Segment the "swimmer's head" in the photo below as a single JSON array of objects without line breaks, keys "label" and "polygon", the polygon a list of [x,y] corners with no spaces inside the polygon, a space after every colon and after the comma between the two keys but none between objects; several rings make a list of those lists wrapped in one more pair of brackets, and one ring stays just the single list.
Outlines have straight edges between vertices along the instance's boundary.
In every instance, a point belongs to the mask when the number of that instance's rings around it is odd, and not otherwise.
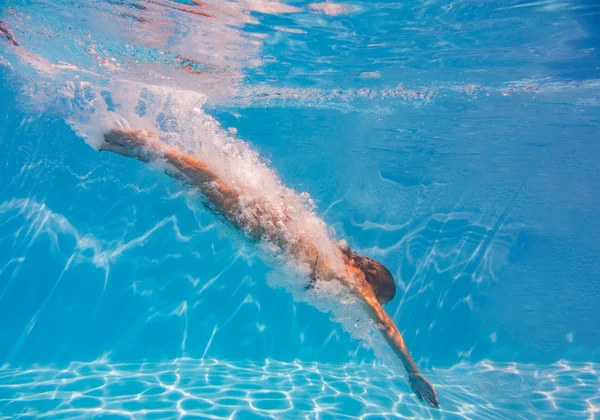
[{"label": "swimmer's head", "polygon": [[385,266],[370,258],[362,256],[353,252],[347,247],[342,247],[342,252],[355,267],[361,270],[364,274],[367,282],[371,285],[380,304],[385,304],[391,301],[394,297],[396,293],[396,285],[392,274]]}]

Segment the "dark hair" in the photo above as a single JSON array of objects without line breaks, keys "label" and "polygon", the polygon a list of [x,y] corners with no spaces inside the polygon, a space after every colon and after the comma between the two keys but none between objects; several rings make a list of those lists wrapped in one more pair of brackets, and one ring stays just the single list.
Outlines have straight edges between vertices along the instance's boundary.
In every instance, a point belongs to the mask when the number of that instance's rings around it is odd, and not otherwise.
[{"label": "dark hair", "polygon": [[395,297],[396,291],[396,285],[392,273],[384,266],[378,262],[370,258],[362,256],[353,252],[348,248],[343,248],[344,254],[351,260],[353,264],[365,274],[366,281],[371,285],[378,300],[382,304],[388,303]]}]

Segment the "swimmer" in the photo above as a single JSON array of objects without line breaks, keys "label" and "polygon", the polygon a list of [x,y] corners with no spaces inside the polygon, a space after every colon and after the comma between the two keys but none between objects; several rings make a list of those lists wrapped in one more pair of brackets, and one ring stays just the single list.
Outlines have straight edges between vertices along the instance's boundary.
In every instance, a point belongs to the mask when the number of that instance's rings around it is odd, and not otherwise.
[{"label": "swimmer", "polygon": [[[317,281],[338,281],[356,295],[389,345],[402,362],[408,375],[410,387],[420,400],[426,400],[432,407],[439,408],[439,402],[434,387],[421,375],[408,350],[401,334],[392,320],[381,306],[394,298],[396,289],[392,275],[383,265],[371,259],[355,253],[346,246],[338,246],[336,258],[319,255],[319,245],[312,242],[310,237],[301,233],[291,241],[286,228],[295,223],[299,223],[264,200],[252,200],[248,203],[243,201],[243,192],[222,180],[207,164],[194,157],[181,152],[159,141],[154,133],[147,130],[113,130],[105,134],[100,150],[110,151],[145,162],[163,160],[167,165],[166,173],[199,188],[214,211],[225,218],[228,222],[255,240],[263,239],[276,246],[298,262],[310,267],[312,271],[307,289],[313,288]],[[52,65],[41,57],[24,50],[4,22],[0,21],[0,36],[17,49],[24,60],[35,66],[42,66],[47,69],[75,69],[69,65]],[[343,268],[336,264],[337,260],[343,261]]]},{"label": "swimmer", "polygon": [[267,200],[243,200],[243,191],[225,182],[210,168],[209,164],[161,142],[153,132],[146,130],[128,130],[114,129],[104,135],[104,141],[99,150],[112,152],[144,162],[161,161],[166,164],[166,171],[169,175],[195,186],[202,192],[212,210],[223,217],[233,226],[255,240],[263,239],[273,244],[292,258],[312,269],[307,289],[313,287],[319,281],[338,281],[356,295],[374,323],[380,330],[387,343],[402,362],[407,373],[410,387],[420,400],[426,400],[431,407],[439,408],[439,401],[434,388],[419,371],[408,350],[401,334],[395,324],[381,306],[395,297],[396,287],[392,274],[380,263],[355,253],[348,246],[338,246],[337,256],[343,263],[343,267],[336,266],[335,258],[319,255],[318,246],[308,235],[299,234],[292,240],[287,233],[286,227],[294,223],[289,216],[275,209]]}]

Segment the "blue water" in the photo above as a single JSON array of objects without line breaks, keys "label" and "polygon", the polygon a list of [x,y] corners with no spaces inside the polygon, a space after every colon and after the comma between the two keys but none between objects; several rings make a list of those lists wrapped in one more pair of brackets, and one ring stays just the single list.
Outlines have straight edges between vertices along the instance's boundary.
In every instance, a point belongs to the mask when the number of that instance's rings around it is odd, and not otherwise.
[{"label": "blue water", "polygon": [[[348,2],[328,11],[307,2],[209,2],[203,9],[191,2],[7,0],[0,5],[0,18],[20,45],[0,42],[0,417],[133,418],[397,418],[596,418],[600,410],[600,57],[600,5],[582,1],[499,2],[458,1]],[[399,293],[385,308],[401,330],[415,361],[437,389],[442,410],[432,410],[416,400],[393,358],[377,338],[349,324],[339,303],[333,315],[289,285],[297,276],[204,207],[198,193],[148,165],[95,149],[102,134],[122,121],[134,128],[149,123],[183,149],[219,147],[224,132],[257,152],[284,185],[311,196],[317,215],[354,249],[385,264],[394,275]],[[239,171],[269,192],[272,180],[242,155]]]}]

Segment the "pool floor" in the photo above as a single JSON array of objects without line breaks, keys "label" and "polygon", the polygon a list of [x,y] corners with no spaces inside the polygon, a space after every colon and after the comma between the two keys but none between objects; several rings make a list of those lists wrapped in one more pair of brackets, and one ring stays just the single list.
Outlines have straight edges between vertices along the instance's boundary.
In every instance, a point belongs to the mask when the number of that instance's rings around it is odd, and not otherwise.
[{"label": "pool floor", "polygon": [[576,364],[563,362],[544,366],[508,363],[481,362],[474,365],[461,364],[449,369],[424,372],[437,388],[442,406],[440,411],[430,409],[419,403],[409,390],[402,375],[396,376],[385,366],[368,364],[346,364],[340,365],[300,362],[232,362],[210,359],[179,359],[169,362],[155,363],[115,364],[104,361],[71,364],[63,367],[35,366],[28,368],[4,366],[0,371],[0,418],[229,418],[238,419],[271,418],[275,419],[290,418],[321,419],[348,418],[376,419],[393,418],[477,418],[482,419],[595,418],[600,411],[599,378],[600,365],[587,363]]}]

